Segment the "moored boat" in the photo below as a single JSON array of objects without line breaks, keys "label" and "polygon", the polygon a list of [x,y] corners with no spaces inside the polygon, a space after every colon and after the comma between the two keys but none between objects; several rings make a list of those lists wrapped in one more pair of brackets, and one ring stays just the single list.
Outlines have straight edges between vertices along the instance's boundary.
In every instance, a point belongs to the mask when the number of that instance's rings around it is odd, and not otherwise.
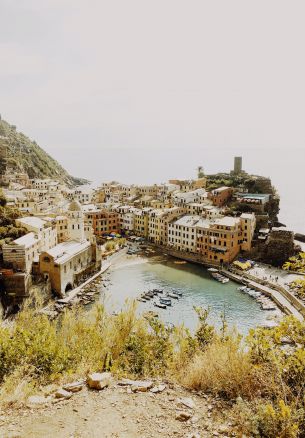
[{"label": "moored boat", "polygon": [[167,306],[164,304],[160,302],[156,301],[154,302],[154,306],[158,307],[162,309],[166,309]]},{"label": "moored boat", "polygon": [[164,305],[171,306],[172,304],[172,302],[170,298],[163,298],[161,296],[159,300],[161,304],[166,304]]},{"label": "moored boat", "polygon": [[179,297],[176,293],[168,292],[167,295],[168,296],[175,299],[179,299]]}]

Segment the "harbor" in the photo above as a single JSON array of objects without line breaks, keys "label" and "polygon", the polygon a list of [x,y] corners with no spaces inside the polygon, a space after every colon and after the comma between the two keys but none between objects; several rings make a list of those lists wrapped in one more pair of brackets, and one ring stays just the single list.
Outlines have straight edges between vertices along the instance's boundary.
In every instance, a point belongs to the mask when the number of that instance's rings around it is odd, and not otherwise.
[{"label": "harbor", "polygon": [[136,300],[138,314],[146,314],[157,315],[164,323],[172,325],[183,325],[192,331],[196,330],[198,321],[194,307],[200,306],[209,309],[209,322],[220,329],[223,315],[231,329],[235,328],[243,334],[247,334],[250,329],[258,325],[269,327],[276,325],[283,313],[274,302],[263,294],[239,289],[243,286],[237,281],[224,277],[228,280],[224,283],[215,279],[205,267],[191,263],[177,264],[176,259],[169,256],[159,255],[144,256],[140,255],[128,255],[123,252],[117,258],[108,271],[106,279],[103,283],[100,299],[109,311],[115,313],[121,310],[126,305],[126,301]]}]

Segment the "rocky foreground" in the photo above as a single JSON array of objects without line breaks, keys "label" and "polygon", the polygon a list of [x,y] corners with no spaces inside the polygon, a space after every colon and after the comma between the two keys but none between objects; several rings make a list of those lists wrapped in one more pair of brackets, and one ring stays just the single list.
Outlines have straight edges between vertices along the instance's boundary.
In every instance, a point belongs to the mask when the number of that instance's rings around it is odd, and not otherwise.
[{"label": "rocky foreground", "polygon": [[0,436],[5,438],[72,437],[88,437],[92,438],[105,437],[139,437],[143,438],[156,437],[198,438],[218,436],[226,437],[237,436],[232,424],[224,417],[225,407],[221,401],[201,393],[187,391],[179,386],[164,382],[148,381],[135,381],[124,379],[120,381],[114,381],[109,373],[95,374],[88,377],[87,382],[81,381],[75,382],[57,389],[50,394],[29,397],[26,407],[17,410],[13,409],[0,413]]}]

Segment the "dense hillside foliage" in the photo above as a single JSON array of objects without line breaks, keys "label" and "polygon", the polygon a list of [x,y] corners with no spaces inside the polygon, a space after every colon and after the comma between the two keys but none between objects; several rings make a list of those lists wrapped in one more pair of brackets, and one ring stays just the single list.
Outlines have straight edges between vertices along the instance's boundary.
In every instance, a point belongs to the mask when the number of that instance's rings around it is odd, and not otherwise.
[{"label": "dense hillside foliage", "polygon": [[3,243],[8,243],[22,236],[28,232],[24,228],[15,226],[15,219],[23,215],[21,213],[17,208],[7,206],[6,200],[1,190],[0,191],[0,252],[2,247]]},{"label": "dense hillside foliage", "polygon": [[46,153],[36,142],[31,140],[25,135],[17,131],[15,126],[10,124],[3,120],[0,120],[0,137],[4,137],[2,144],[7,145],[6,158],[7,159],[1,158],[0,169],[0,173],[4,172],[6,167],[13,172],[27,172],[30,178],[53,178],[64,182],[71,186],[85,183],[88,181],[70,176],[64,168],[55,160]]}]

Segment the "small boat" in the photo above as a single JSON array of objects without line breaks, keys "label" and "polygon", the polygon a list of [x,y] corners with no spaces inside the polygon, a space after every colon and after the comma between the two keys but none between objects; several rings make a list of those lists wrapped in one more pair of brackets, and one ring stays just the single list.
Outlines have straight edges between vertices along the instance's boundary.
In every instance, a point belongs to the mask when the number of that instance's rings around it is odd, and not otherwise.
[{"label": "small boat", "polygon": [[162,294],[163,292],[163,290],[157,289],[153,289],[153,291],[157,294]]},{"label": "small boat", "polygon": [[137,298],[137,301],[142,302],[144,302],[145,304],[146,300],[147,299],[141,298]]},{"label": "small boat", "polygon": [[247,294],[254,298],[259,298],[261,295],[261,293],[252,289],[251,288],[248,292],[247,290]]},{"label": "small boat", "polygon": [[274,304],[270,303],[262,303],[261,306],[262,310],[270,311],[272,310],[276,310],[276,306]]},{"label": "small boat", "polygon": [[156,295],[151,291],[148,291],[143,294],[148,297],[152,298]]},{"label": "small boat", "polygon": [[166,305],[161,303],[162,302],[154,302],[154,306],[164,309],[168,308],[167,307]]},{"label": "small boat", "polygon": [[217,273],[219,272],[218,269],[214,268],[210,267],[212,268],[208,268],[207,270],[208,272]]},{"label": "small boat", "polygon": [[187,261],[174,261],[175,265],[176,264],[182,265],[187,263]]},{"label": "small boat", "polygon": [[214,272],[211,274],[214,279],[222,283],[223,284],[227,283],[229,282],[229,278],[226,277],[218,273],[214,273]]},{"label": "small boat", "polygon": [[151,300],[153,297],[149,296],[145,294],[140,298],[142,298],[147,301]]},{"label": "small boat", "polygon": [[179,299],[179,297],[176,293],[168,292],[167,295],[168,296],[175,299]]},{"label": "small boat", "polygon": [[172,292],[174,293],[180,297],[182,297],[183,293],[180,291],[176,291]]},{"label": "small boat", "polygon": [[160,297],[159,301],[161,301],[159,302],[168,306],[171,306],[172,304],[172,302],[170,298],[162,298]]},{"label": "small boat", "polygon": [[150,300],[151,298],[152,297],[148,296],[144,293],[139,297],[142,299],[146,301]]}]

